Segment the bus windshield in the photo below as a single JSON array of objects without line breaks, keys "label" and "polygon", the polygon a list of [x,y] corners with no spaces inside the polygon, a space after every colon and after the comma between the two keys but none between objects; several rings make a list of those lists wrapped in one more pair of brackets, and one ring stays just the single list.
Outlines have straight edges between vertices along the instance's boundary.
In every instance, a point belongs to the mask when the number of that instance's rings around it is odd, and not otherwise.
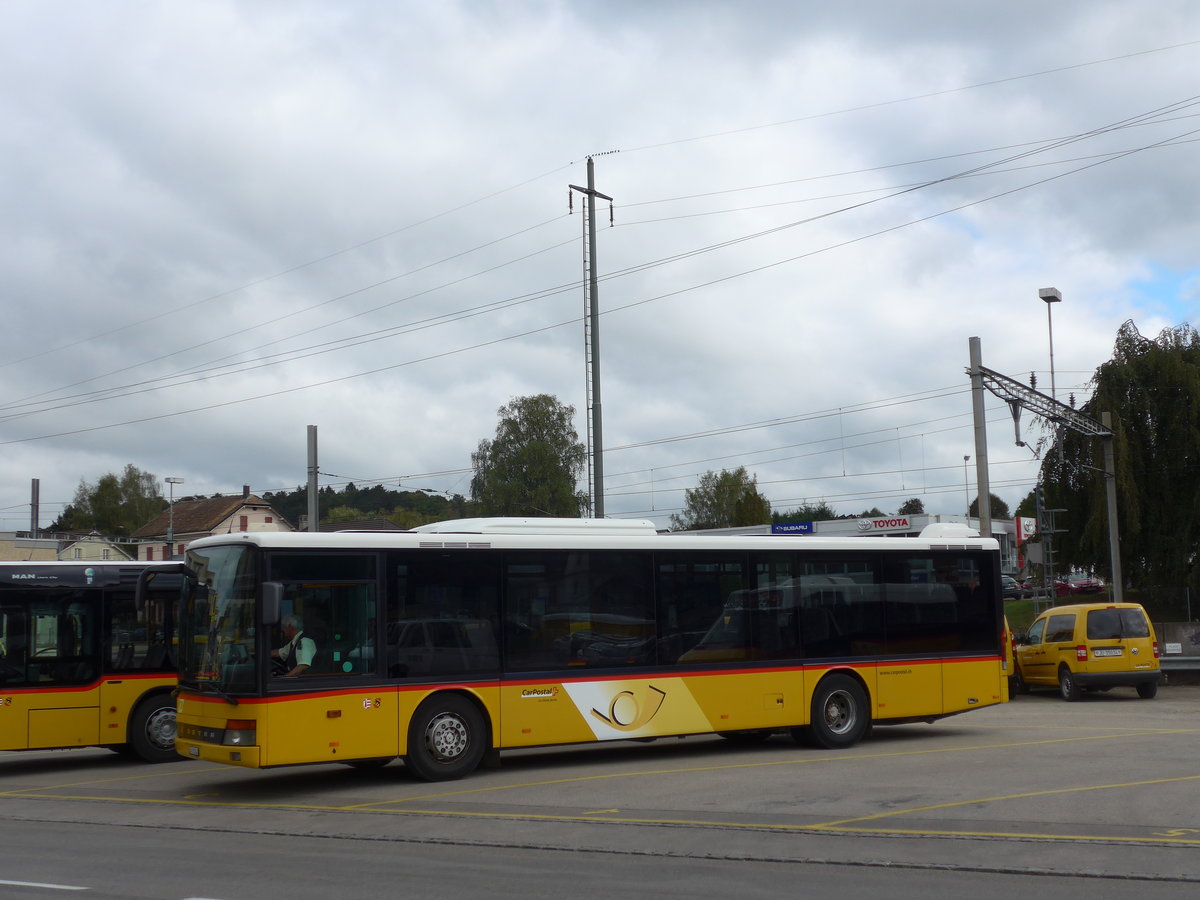
[{"label": "bus windshield", "polygon": [[255,554],[251,548],[244,546],[219,546],[188,552],[188,566],[197,577],[182,618],[180,682],[200,690],[214,690],[220,692],[253,690],[257,684],[255,668],[256,647],[255,634]]}]

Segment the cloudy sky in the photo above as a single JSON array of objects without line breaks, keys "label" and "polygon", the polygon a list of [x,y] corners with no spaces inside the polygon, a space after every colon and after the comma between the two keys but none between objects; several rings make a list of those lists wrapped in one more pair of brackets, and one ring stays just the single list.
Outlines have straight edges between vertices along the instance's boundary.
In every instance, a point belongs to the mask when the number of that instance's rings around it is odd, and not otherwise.
[{"label": "cloudy sky", "polygon": [[[703,472],[745,465],[777,510],[823,500],[846,515],[919,497],[931,513],[963,513],[975,458],[967,368],[970,337],[980,337],[984,365],[1049,390],[1051,323],[1057,396],[1087,399],[1087,383],[1129,318],[1145,336],[1195,318],[1200,298],[1200,7],[1190,0],[747,2],[453,2],[78,2],[7,0],[0,7],[0,279],[0,531],[29,528],[31,479],[40,479],[41,526],[54,520],[80,484],[128,465],[185,480],[175,494],[292,489],[306,481],[307,425],[319,426],[321,482],[469,493],[471,450],[495,432],[498,407],[515,397],[546,392],[575,407],[580,438],[586,437],[582,194],[592,156],[597,190],[615,198],[598,206],[597,257],[606,514],[666,521]],[[988,395],[992,491],[1013,506],[1033,488],[1035,450],[1016,446],[1008,407]],[[1051,285],[1063,292],[1050,323],[1038,290]],[[1019,427],[1031,445],[1042,431],[1027,413]]]}]

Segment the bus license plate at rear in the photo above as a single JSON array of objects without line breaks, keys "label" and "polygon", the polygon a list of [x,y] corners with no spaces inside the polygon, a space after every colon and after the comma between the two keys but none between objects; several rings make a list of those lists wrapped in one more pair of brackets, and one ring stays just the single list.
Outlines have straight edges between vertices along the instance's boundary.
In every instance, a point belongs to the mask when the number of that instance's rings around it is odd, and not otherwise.
[{"label": "bus license plate at rear", "polygon": [[1119,657],[1123,655],[1123,648],[1117,647],[1113,648],[1097,648],[1093,650],[1093,655],[1096,657]]}]

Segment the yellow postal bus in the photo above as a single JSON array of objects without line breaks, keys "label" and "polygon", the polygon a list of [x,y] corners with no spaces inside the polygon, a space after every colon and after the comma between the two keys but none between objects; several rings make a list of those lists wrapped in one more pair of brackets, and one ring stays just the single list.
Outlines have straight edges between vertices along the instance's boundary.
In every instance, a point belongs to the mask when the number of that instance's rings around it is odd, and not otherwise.
[{"label": "yellow postal bus", "polygon": [[908,538],[658,535],[651,523],[614,520],[487,519],[437,523],[411,532],[330,534],[246,532],[192,542],[182,567],[194,582],[182,619],[177,751],[188,757],[254,768],[325,762],[374,764],[400,757],[418,777],[434,780],[460,778],[503,749],[708,733],[753,741],[781,731],[823,747],[850,747],[874,725],[931,720],[1007,700],[998,544],[965,532]]},{"label": "yellow postal bus", "polygon": [[[119,562],[0,562],[0,750],[15,750],[104,746],[153,763],[178,759],[174,749],[175,727],[173,637],[180,578],[162,570],[176,565]],[[145,603],[140,607],[134,602],[138,578],[146,578]]]}]

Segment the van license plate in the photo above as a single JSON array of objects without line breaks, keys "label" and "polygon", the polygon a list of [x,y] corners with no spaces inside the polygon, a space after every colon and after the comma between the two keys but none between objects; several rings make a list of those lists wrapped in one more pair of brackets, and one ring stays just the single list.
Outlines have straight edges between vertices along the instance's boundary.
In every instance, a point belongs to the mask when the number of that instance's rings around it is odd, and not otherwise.
[{"label": "van license plate", "polygon": [[1117,647],[1115,648],[1097,648],[1093,650],[1094,657],[1119,657],[1123,656],[1123,648]]}]

